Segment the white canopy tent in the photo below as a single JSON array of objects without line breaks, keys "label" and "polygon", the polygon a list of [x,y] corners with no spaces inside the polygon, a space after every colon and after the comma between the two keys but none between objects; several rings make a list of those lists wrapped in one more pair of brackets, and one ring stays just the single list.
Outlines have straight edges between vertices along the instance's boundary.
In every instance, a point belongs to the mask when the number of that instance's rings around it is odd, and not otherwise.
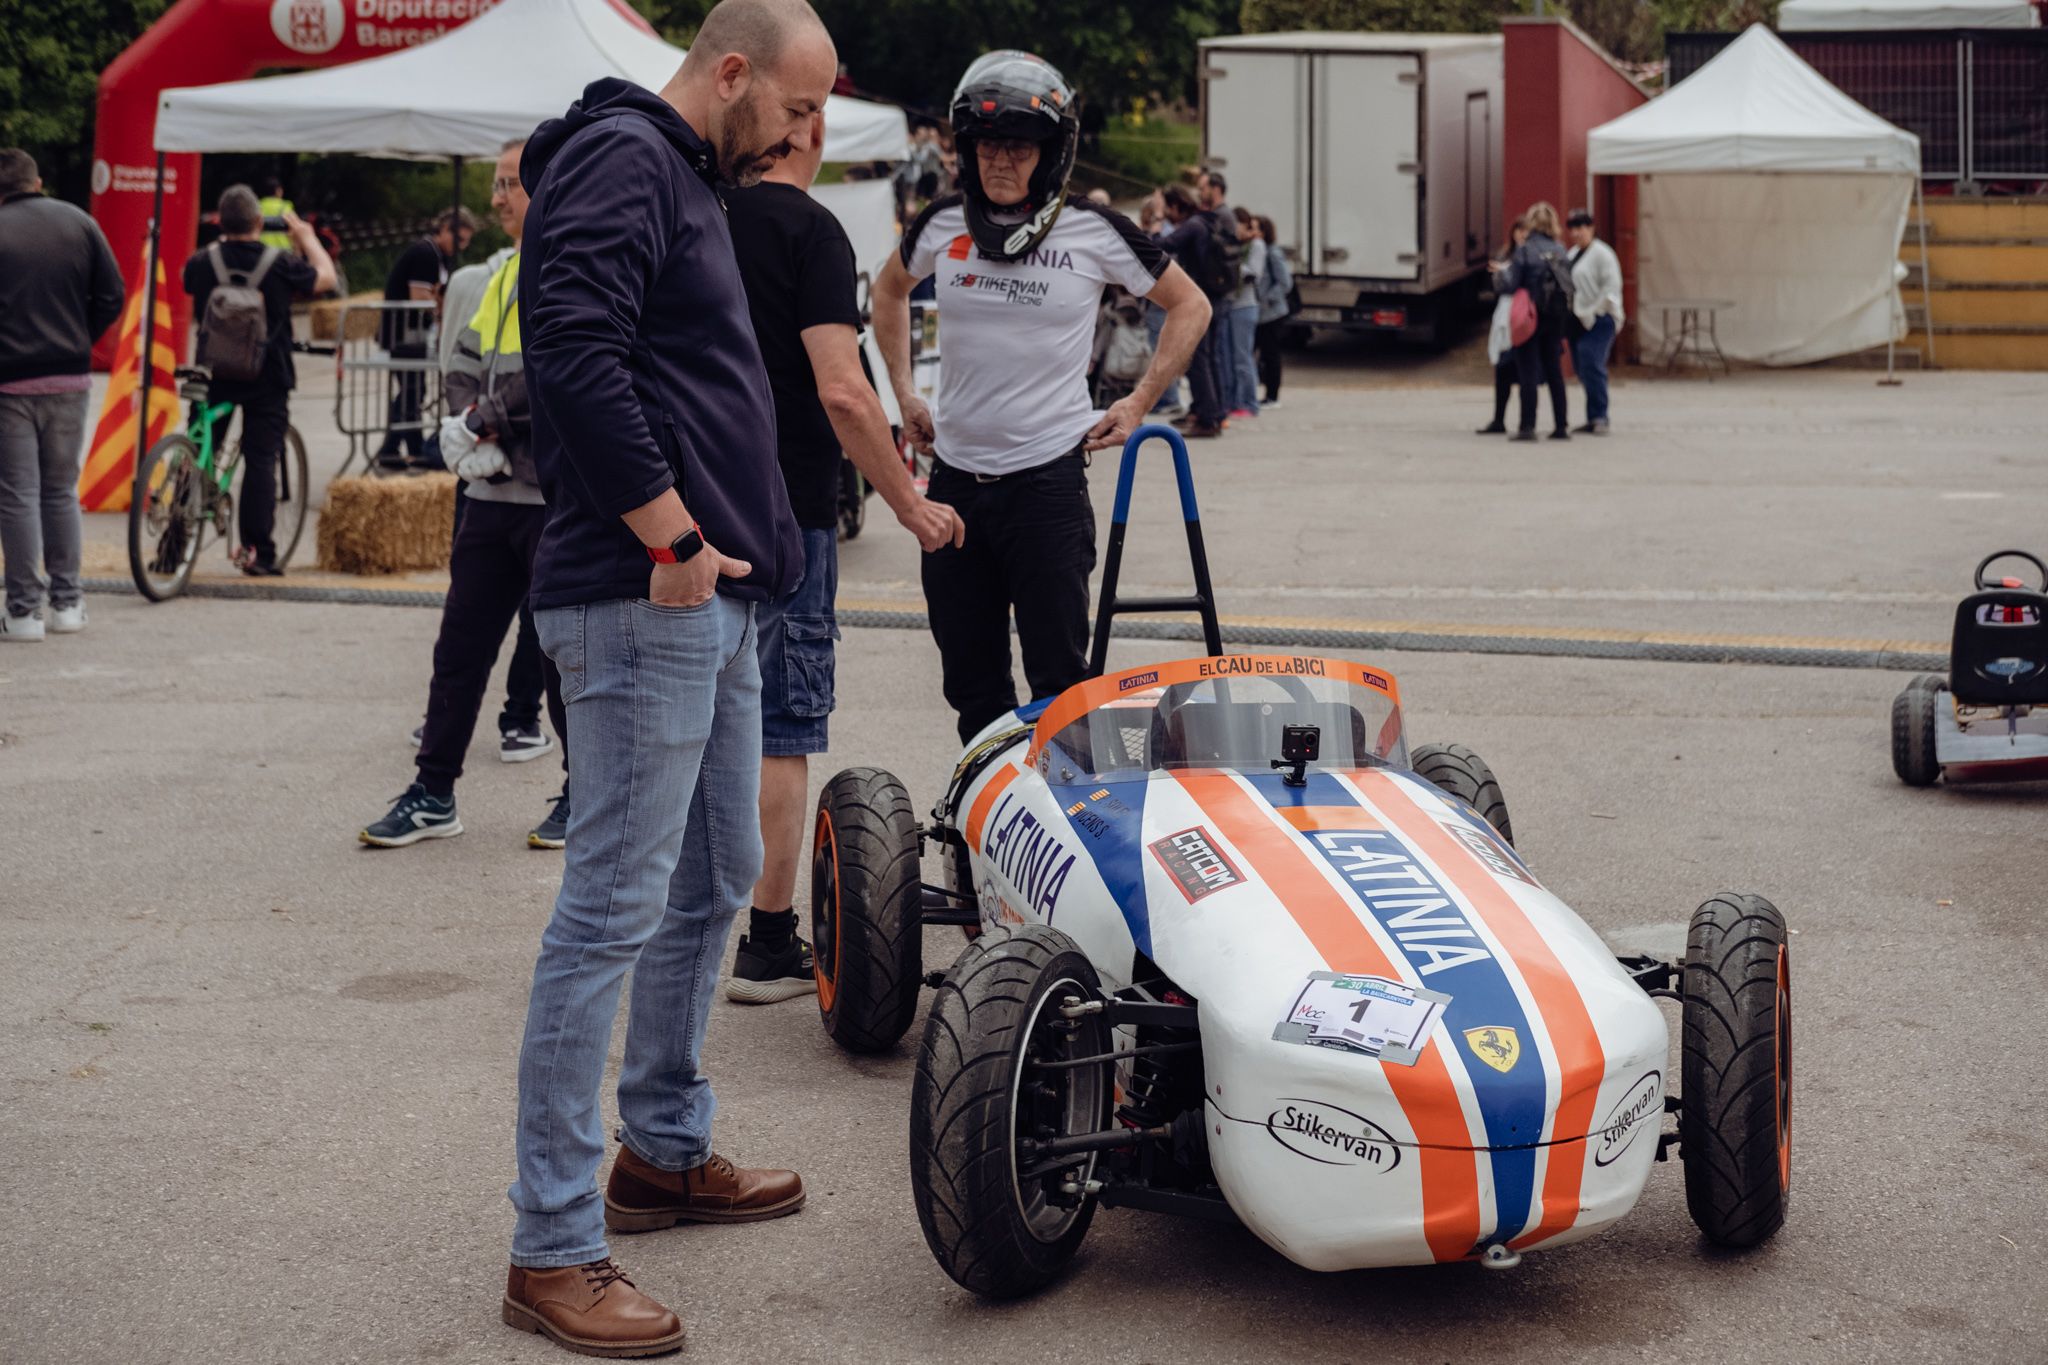
[{"label": "white canopy tent", "polygon": [[1777,15],[1779,31],[1869,31],[1929,29],[2035,28],[2040,22],[2038,11],[2026,0],[1784,0]]},{"label": "white canopy tent", "polygon": [[[527,135],[542,120],[560,115],[591,80],[614,75],[657,90],[673,75],[685,55],[609,0],[504,0],[490,11],[427,43],[363,61],[297,74],[161,92],[155,146],[163,152],[302,152],[424,157],[495,157],[505,141]],[[908,125],[900,109],[834,95],[826,106],[826,159],[834,161],[902,160],[908,153]]]},{"label": "white canopy tent", "polygon": [[[160,171],[146,267],[143,354],[151,353],[163,153],[300,152],[419,158],[495,158],[505,142],[528,135],[541,121],[561,115],[592,80],[618,76],[657,91],[676,72],[686,52],[663,41],[620,0],[501,0],[493,9],[429,42],[378,57],[317,71],[161,92],[155,136]],[[840,162],[905,159],[909,152],[908,121],[896,107],[832,95],[826,105],[825,159]],[[848,195],[830,206],[858,245],[895,232],[894,199],[884,194]],[[142,456],[144,424],[137,410],[137,460]],[[883,402],[895,421],[893,394],[882,385]]]},{"label": "white canopy tent", "polygon": [[1865,350],[1902,339],[1907,327],[1898,288],[1900,243],[1919,185],[1919,139],[1872,114],[1820,76],[1767,28],[1756,24],[1692,76],[1658,98],[1589,133],[1588,173],[1639,176],[1638,300],[1629,301],[1646,349],[1663,345],[1660,300],[1728,300],[1718,322],[1718,345],[1731,358],[1772,365],[1794,365]]}]

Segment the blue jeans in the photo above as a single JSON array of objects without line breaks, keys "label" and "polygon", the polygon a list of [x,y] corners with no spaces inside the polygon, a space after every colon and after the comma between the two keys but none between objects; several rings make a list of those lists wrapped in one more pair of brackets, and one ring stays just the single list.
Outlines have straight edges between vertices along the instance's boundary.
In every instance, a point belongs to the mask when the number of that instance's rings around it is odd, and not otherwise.
[{"label": "blue jeans", "polygon": [[1574,365],[1586,394],[1587,422],[1605,421],[1608,417],[1608,380],[1607,365],[1616,334],[1614,318],[1610,315],[1603,315],[1573,343]]},{"label": "blue jeans", "polygon": [[1259,412],[1257,365],[1255,355],[1255,338],[1258,316],[1257,304],[1228,309],[1229,349],[1224,361],[1230,379],[1225,387],[1229,395],[1228,406],[1233,410],[1246,410],[1255,415]]},{"label": "blue jeans", "polygon": [[771,757],[805,756],[827,752],[829,717],[835,705],[835,641],[840,635],[834,611],[838,575],[837,528],[805,528],[802,532],[805,561],[805,574],[791,597],[761,606],[757,612],[757,649],[761,674],[763,755]]},{"label": "blue jeans", "polygon": [[537,960],[518,1070],[517,1179],[508,1192],[518,1212],[512,1263],[542,1269],[582,1264],[607,1256],[597,1175],[604,1151],[600,1093],[620,991],[629,968],[634,974],[618,1097],[624,1141],[661,1170],[690,1170],[709,1158],[714,1097],[697,1064],[728,931],[763,868],[757,811],[761,746],[760,689],[752,605],[720,595],[695,608],[666,608],[641,599],[539,610],[535,617],[543,647],[560,671],[575,764],[568,779],[572,808],[562,886]]}]

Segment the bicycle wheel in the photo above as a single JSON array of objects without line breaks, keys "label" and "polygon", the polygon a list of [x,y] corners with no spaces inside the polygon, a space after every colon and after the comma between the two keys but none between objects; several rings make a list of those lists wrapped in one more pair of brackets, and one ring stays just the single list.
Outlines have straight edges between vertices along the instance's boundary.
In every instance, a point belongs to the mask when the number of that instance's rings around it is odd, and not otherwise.
[{"label": "bicycle wheel", "polygon": [[198,449],[188,436],[176,434],[162,438],[146,453],[133,487],[128,526],[129,557],[132,577],[142,595],[152,601],[165,601],[184,591],[199,551],[203,530],[203,476],[198,466]]},{"label": "bicycle wheel", "polygon": [[310,482],[306,449],[302,438],[295,428],[288,426],[276,473],[277,485],[276,513],[273,536],[277,549],[276,563],[281,569],[288,565],[304,531],[310,496]]}]

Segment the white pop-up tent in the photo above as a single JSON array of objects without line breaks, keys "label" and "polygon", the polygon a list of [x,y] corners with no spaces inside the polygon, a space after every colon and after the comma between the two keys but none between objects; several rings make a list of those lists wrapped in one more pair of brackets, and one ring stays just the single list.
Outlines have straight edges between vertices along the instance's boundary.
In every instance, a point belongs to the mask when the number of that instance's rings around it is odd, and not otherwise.
[{"label": "white pop-up tent", "polygon": [[[492,10],[428,42],[379,57],[317,71],[161,92],[155,134],[158,200],[153,214],[145,279],[144,354],[151,353],[163,153],[302,152],[421,158],[495,158],[505,142],[528,135],[541,121],[561,115],[592,80],[618,76],[657,91],[676,72],[686,52],[663,41],[620,0],[501,0]],[[909,154],[908,124],[900,108],[832,95],[826,105],[825,159],[838,162],[899,161]],[[873,193],[843,197],[834,209],[857,244],[894,231],[894,198]],[[138,410],[137,459],[142,456],[143,423]],[[883,386],[884,403],[893,416],[893,395]]]},{"label": "white pop-up tent", "polygon": [[1728,300],[1718,319],[1718,344],[1728,357],[1772,365],[1798,364],[1861,351],[1902,339],[1907,328],[1897,286],[1899,245],[1919,184],[1919,139],[1879,118],[1828,82],[1759,24],[1669,92],[1588,134],[1589,173],[1639,176],[1638,298],[1627,302],[1647,350],[1664,344],[1660,300]]},{"label": "white pop-up tent", "polygon": [[1784,0],[1777,17],[1779,31],[1865,31],[1992,28],[2038,28],[2040,16],[2029,0]]},{"label": "white pop-up tent", "polygon": [[[302,152],[424,157],[495,157],[505,141],[527,135],[540,121],[560,115],[591,80],[618,76],[657,91],[673,75],[685,55],[610,0],[503,0],[490,11],[424,44],[363,61],[306,73],[162,91],[154,144],[162,152]],[[908,153],[908,124],[900,109],[835,95],[826,104],[826,158],[833,161],[902,160]]]}]

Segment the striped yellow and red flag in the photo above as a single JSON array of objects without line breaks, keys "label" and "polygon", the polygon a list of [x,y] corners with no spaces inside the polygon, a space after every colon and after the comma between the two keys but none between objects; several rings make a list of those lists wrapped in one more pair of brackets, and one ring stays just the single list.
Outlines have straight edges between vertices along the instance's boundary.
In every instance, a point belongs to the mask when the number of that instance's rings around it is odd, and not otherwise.
[{"label": "striped yellow and red flag", "polygon": [[[137,410],[143,292],[132,293],[120,321],[116,354],[102,408],[79,482],[79,498],[86,511],[120,511],[128,509],[135,472],[135,416]],[[166,297],[165,272],[160,260],[156,268],[156,288],[145,446],[153,444],[169,430],[178,413],[170,306]]]}]

